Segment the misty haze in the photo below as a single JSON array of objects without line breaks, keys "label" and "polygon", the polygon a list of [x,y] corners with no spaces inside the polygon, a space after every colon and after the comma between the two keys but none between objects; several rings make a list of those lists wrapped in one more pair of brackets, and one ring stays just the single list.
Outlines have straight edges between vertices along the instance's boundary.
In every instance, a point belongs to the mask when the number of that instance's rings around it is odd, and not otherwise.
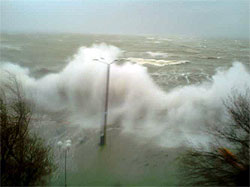
[{"label": "misty haze", "polygon": [[250,5],[248,0],[22,0],[1,0],[0,74],[1,150],[1,186],[143,186],[249,186],[249,181],[250,79],[250,47],[249,43],[250,31]]}]

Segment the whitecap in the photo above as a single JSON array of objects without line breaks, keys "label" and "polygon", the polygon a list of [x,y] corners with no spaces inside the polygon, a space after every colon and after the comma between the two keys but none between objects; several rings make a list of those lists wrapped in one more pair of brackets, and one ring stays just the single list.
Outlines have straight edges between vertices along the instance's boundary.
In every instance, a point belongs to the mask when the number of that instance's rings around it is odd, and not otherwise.
[{"label": "whitecap", "polygon": [[167,53],[159,52],[153,52],[149,51],[145,53],[153,57],[164,57],[164,58],[168,57],[168,54]]},{"label": "whitecap", "polygon": [[17,51],[21,51],[21,47],[17,46],[14,46],[6,44],[1,44],[0,47],[2,49],[13,50]]},{"label": "whitecap", "polygon": [[188,63],[190,61],[184,60],[161,60],[151,59],[135,58],[127,58],[128,61],[133,62],[137,64],[143,65],[146,64],[157,66],[175,65]]}]

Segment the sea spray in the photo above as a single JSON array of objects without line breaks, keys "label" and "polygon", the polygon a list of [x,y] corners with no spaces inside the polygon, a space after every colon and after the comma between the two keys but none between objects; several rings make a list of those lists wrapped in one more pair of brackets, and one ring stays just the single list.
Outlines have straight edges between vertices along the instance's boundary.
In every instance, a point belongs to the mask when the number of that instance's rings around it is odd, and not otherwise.
[{"label": "sea spray", "polygon": [[[201,132],[206,126],[224,118],[224,108],[222,100],[231,94],[232,90],[236,89],[240,92],[244,92],[246,87],[250,87],[250,75],[247,69],[241,63],[237,62],[228,70],[220,70],[213,76],[211,81],[206,81],[201,84],[179,87],[167,93],[163,92],[158,85],[155,84],[147,72],[147,68],[137,64],[125,63],[121,65],[112,64],[111,68],[110,81],[110,93],[109,108],[108,125],[121,128],[121,132],[134,135],[140,140],[148,138],[159,145],[170,147],[184,145],[188,140],[192,142],[202,141],[200,140],[208,141]],[[107,62],[111,62],[122,55],[120,50],[113,46],[102,44],[89,47],[81,47],[73,58],[61,72],[47,75],[39,79],[35,79],[29,76],[29,69],[8,63],[1,64],[1,85],[6,79],[6,71],[15,75],[21,83],[29,99],[36,103],[37,107],[43,110],[52,112],[67,111],[69,120],[71,125],[78,125],[83,128],[88,128],[99,129],[101,124],[104,110],[104,96],[106,72],[106,65],[93,60],[104,58]]]}]

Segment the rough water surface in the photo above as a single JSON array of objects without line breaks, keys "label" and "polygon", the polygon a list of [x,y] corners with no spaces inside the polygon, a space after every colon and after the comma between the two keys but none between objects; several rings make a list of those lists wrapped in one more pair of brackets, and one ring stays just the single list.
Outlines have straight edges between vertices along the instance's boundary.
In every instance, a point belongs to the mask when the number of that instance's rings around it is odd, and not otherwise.
[{"label": "rough water surface", "polygon": [[[197,143],[205,143],[212,141],[202,133],[206,126],[225,117],[222,100],[235,89],[244,92],[245,88],[250,87],[250,78],[249,67],[250,63],[249,44],[246,40],[192,38],[178,37],[115,36],[99,35],[57,34],[1,34],[0,85],[8,81],[9,73],[15,75],[22,85],[26,95],[36,106],[35,110],[40,121],[33,124],[34,130],[40,133],[54,149],[57,162],[60,166],[51,183],[52,186],[64,184],[64,156],[62,152],[56,145],[59,140],[71,139],[73,145],[68,154],[68,185],[113,185],[117,186],[128,185],[178,185],[178,176],[176,176],[176,159],[182,150]],[[106,64],[96,62],[104,60],[110,62],[117,59],[117,63],[111,65],[109,110],[107,136],[107,145],[101,149],[98,145],[101,126],[103,122],[104,99]]]}]

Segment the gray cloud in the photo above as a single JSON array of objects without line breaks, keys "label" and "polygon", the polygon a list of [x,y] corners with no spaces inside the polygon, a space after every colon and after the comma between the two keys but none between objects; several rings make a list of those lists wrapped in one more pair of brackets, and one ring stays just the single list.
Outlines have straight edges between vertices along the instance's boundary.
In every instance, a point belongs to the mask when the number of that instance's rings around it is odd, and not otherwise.
[{"label": "gray cloud", "polygon": [[177,34],[187,35],[210,36],[239,37],[249,37],[249,2],[246,0],[59,0],[1,0],[1,31],[8,32],[71,32],[86,33],[121,34],[154,34],[158,35]]}]

